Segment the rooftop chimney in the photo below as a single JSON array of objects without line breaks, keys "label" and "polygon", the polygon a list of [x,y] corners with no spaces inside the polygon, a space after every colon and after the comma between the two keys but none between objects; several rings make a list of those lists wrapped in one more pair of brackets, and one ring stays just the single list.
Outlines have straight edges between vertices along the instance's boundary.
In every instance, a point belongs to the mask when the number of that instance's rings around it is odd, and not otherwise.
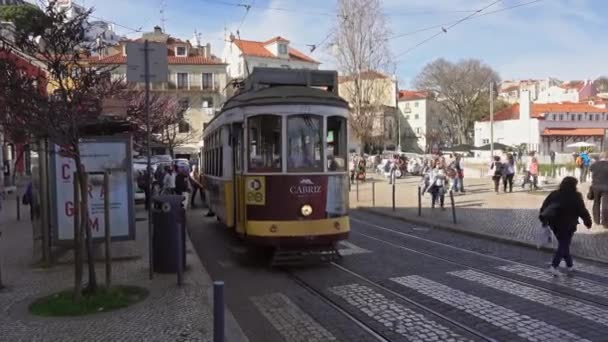
[{"label": "rooftop chimney", "polygon": [[235,40],[235,36],[232,32],[229,37],[231,42]]},{"label": "rooftop chimney", "polygon": [[157,34],[162,34],[163,32],[161,27],[159,26],[155,26],[154,29],[154,33]]},{"label": "rooftop chimney", "polygon": [[210,58],[211,56],[211,45],[212,44],[208,43],[203,47],[203,57],[206,58]]}]

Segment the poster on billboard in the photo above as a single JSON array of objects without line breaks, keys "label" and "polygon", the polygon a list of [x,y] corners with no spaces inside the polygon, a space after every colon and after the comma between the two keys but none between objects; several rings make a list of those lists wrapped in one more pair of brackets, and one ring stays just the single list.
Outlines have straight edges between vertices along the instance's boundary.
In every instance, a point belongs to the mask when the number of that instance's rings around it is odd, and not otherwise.
[{"label": "poster on billboard", "polygon": [[[104,199],[103,178],[104,172],[109,171],[110,223],[111,236],[113,240],[133,240],[135,236],[134,199],[132,170],[131,141],[129,137],[103,137],[83,140],[80,144],[82,162],[87,173],[89,182],[88,187],[89,221],[94,239],[103,239],[105,223],[104,218]],[[53,225],[54,237],[56,241],[67,241],[73,239],[75,205],[73,196],[75,164],[73,159],[66,155],[59,146],[55,146],[52,155],[52,181]]]}]

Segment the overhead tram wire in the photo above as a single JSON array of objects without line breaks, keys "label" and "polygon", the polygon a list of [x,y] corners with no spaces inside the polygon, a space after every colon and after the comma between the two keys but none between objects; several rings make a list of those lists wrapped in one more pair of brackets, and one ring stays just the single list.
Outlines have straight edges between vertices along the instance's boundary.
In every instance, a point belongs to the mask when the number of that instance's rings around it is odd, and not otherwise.
[{"label": "overhead tram wire", "polygon": [[[337,16],[336,13],[325,11],[312,11],[286,7],[262,6],[250,6],[244,3],[223,1],[224,0],[200,0],[206,2],[235,7],[249,7],[253,10],[266,10],[297,13],[300,14],[316,15],[321,16],[333,17]],[[477,10],[412,10],[410,11],[384,13],[388,16],[407,16],[424,15],[447,14],[470,13],[475,13]]]},{"label": "overhead tram wire", "polygon": [[[510,6],[500,9],[481,13],[470,18],[467,20],[471,20],[498,13],[515,9],[521,7],[533,4],[544,0],[532,0],[534,1],[529,1]],[[438,28],[444,27],[455,23],[455,21],[434,25],[399,34],[393,36],[388,38],[390,40],[412,35],[423,32]]]},{"label": "overhead tram wire", "polygon": [[[442,25],[437,25],[406,33],[391,37],[388,39],[393,39],[433,29],[434,28],[441,28],[441,31],[421,41],[415,45],[404,51],[396,55],[395,57],[400,57],[412,51],[418,47],[424,44],[442,34],[447,32],[448,30],[461,23],[470,20],[493,14],[499,13],[521,7],[529,5],[543,1],[544,0],[534,0],[514,5],[500,9],[483,13],[480,13],[485,9],[503,0],[497,0],[472,14],[461,19],[453,22]],[[445,25],[449,25],[446,28]]]}]

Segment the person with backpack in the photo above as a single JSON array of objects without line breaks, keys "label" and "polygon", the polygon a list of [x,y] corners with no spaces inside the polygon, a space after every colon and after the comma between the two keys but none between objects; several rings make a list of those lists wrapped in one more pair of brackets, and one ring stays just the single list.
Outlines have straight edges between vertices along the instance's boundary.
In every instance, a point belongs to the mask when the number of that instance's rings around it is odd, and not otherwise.
[{"label": "person with backpack", "polygon": [[490,166],[490,174],[494,183],[494,188],[497,195],[499,192],[499,185],[501,180],[503,176],[503,165],[501,162],[501,158],[498,156],[494,156],[493,161]]},{"label": "person with backpack", "polygon": [[580,170],[580,182],[581,184],[585,183],[589,172],[589,168],[591,163],[591,160],[587,151],[584,151],[580,153],[576,163]]},{"label": "person with backpack", "polygon": [[562,259],[565,261],[570,274],[573,270],[573,262],[570,252],[570,246],[573,236],[577,229],[580,217],[585,225],[589,230],[592,226],[592,222],[591,217],[586,207],[581,193],[577,191],[578,182],[576,178],[568,176],[563,179],[558,190],[551,192],[544,201],[540,209],[539,219],[543,225],[548,225],[558,240],[558,247],[554,255],[549,271],[552,275],[557,276],[561,273],[557,270]]}]

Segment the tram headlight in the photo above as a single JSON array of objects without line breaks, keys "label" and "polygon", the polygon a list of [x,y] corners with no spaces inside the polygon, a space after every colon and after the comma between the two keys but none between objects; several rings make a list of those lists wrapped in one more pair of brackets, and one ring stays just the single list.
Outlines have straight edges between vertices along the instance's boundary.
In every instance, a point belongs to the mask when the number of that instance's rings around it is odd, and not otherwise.
[{"label": "tram headlight", "polygon": [[302,216],[307,217],[313,214],[313,209],[311,205],[306,204],[301,207],[300,211],[302,215]]}]

